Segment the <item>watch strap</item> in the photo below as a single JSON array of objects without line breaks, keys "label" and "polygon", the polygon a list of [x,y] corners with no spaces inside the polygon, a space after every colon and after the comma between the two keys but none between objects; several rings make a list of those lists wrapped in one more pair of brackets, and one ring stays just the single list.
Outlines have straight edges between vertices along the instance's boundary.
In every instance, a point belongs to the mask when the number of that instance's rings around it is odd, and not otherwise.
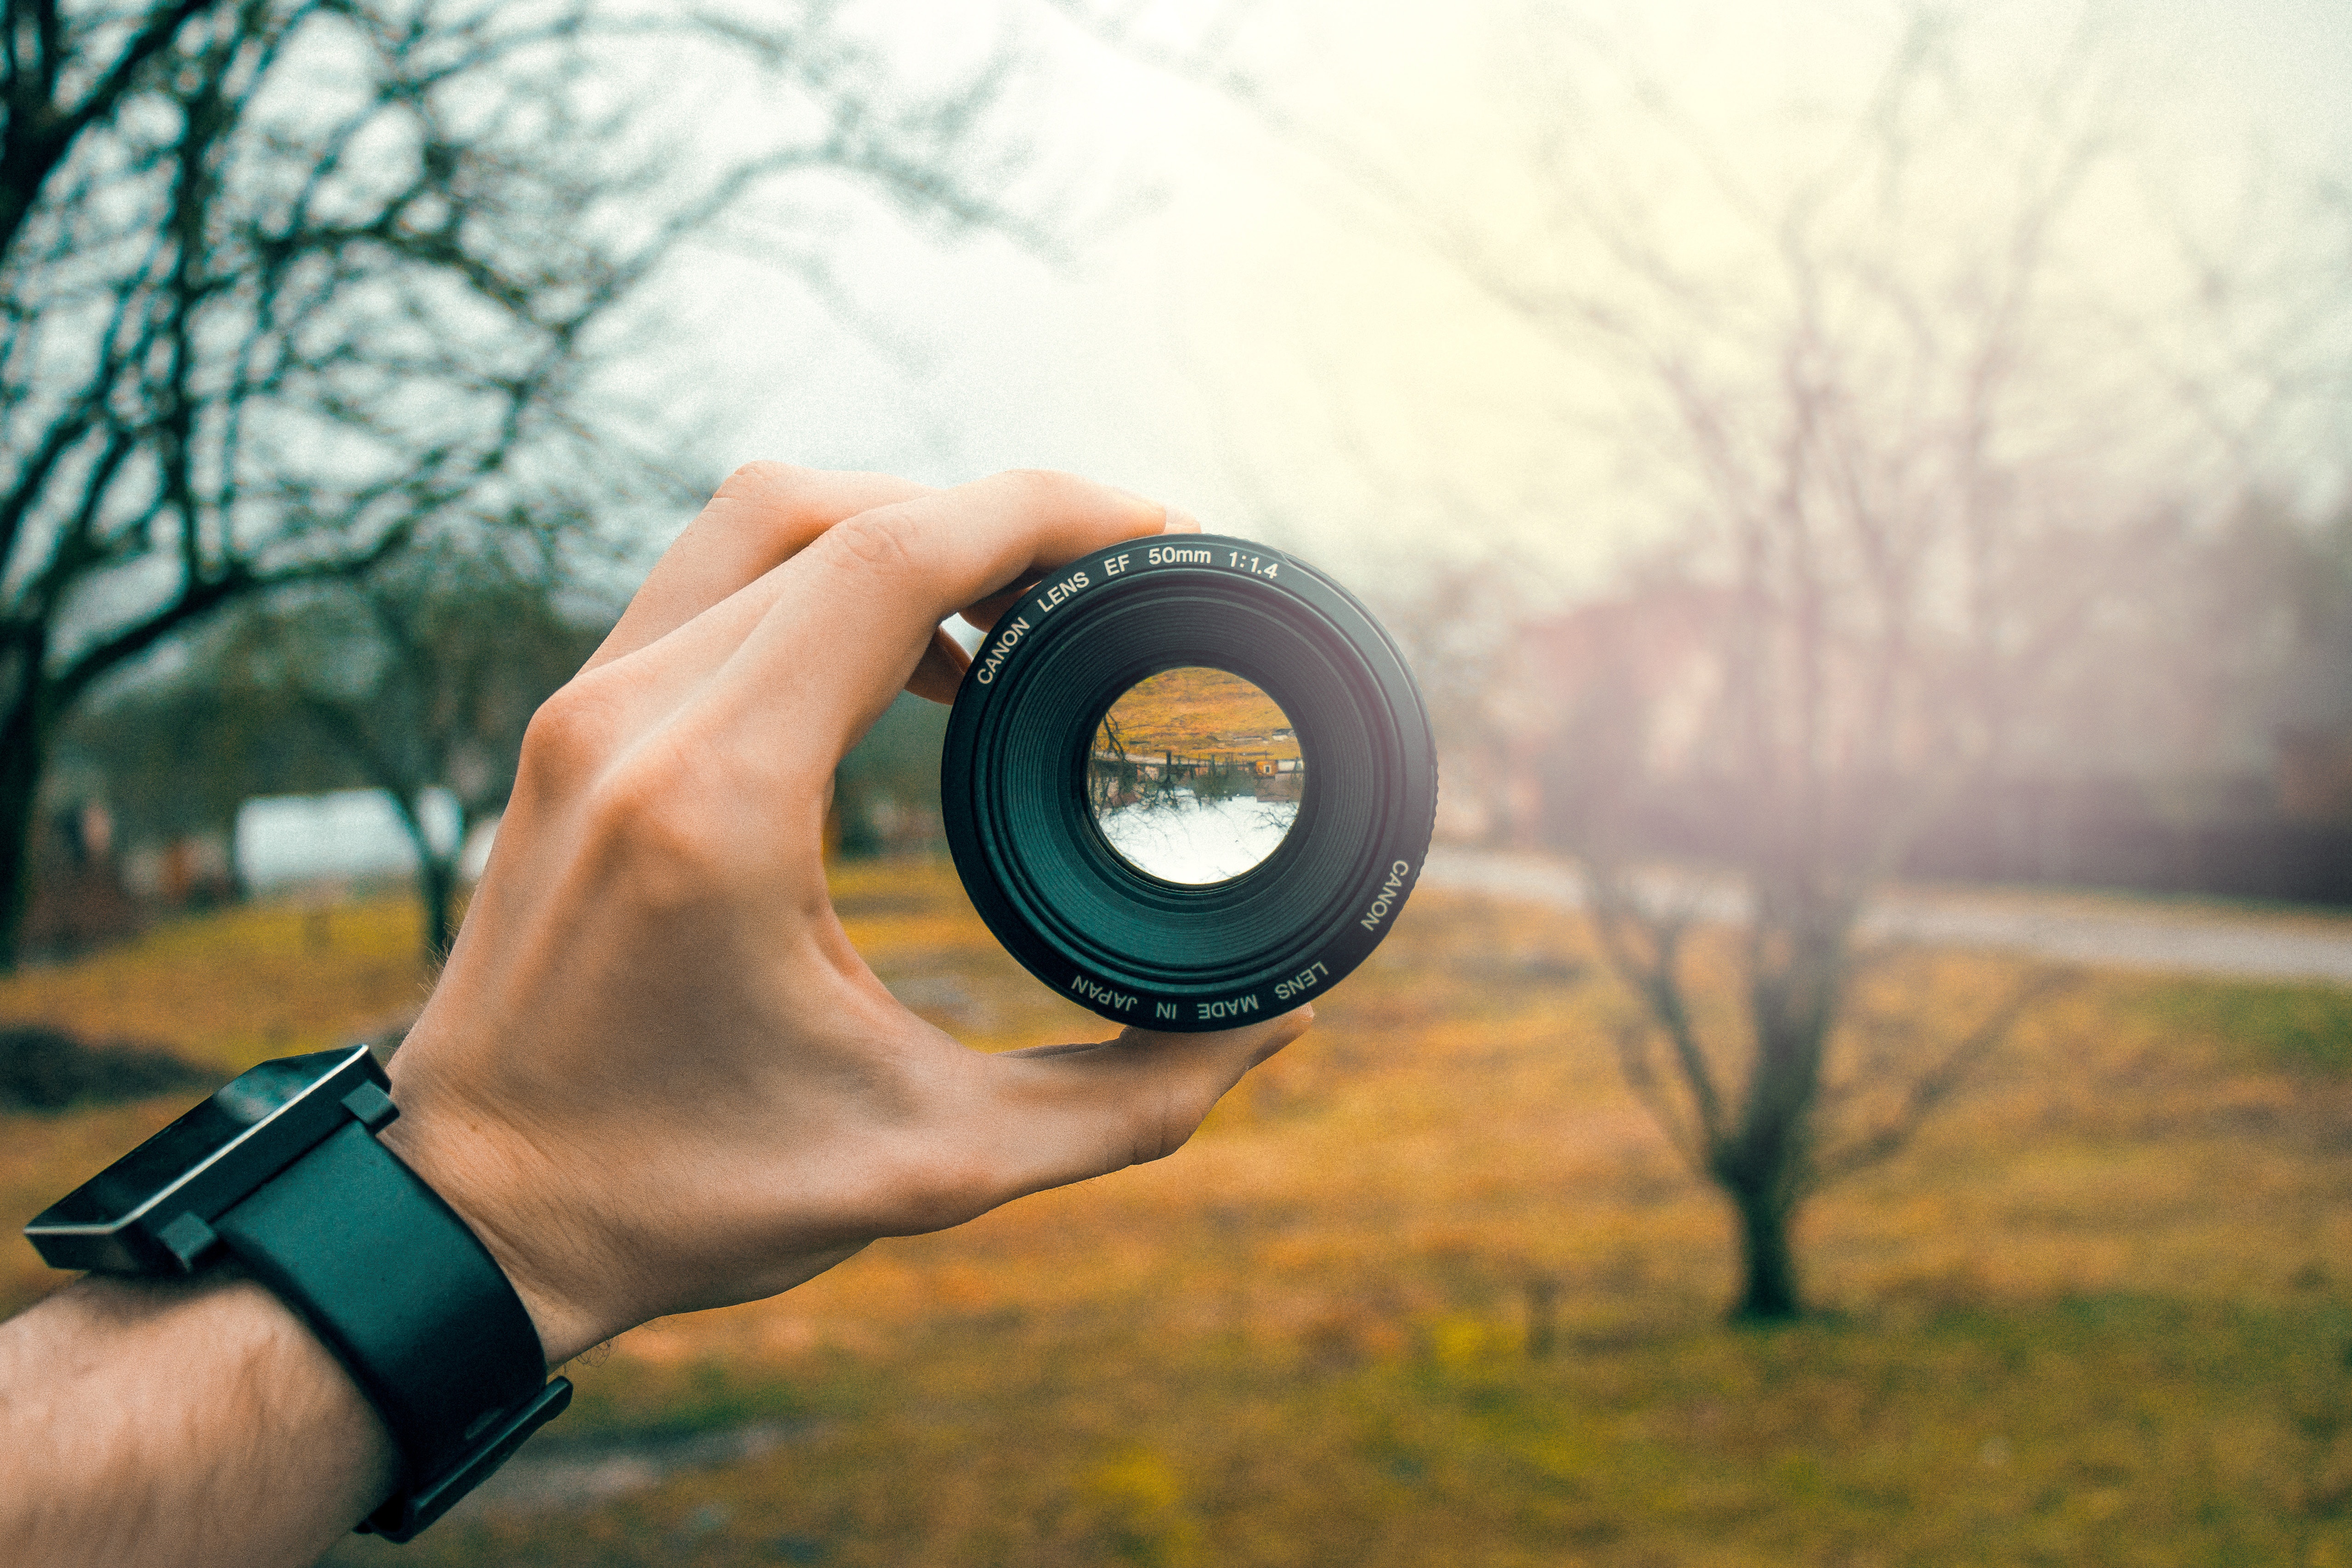
[{"label": "watch strap", "polygon": [[356,1121],[352,1120],[217,1219],[213,1226],[231,1254],[307,1321],[385,1421],[403,1461],[395,1496],[362,1527],[404,1541],[465,1493],[569,1400],[569,1382],[547,1379],[543,1352],[525,1308],[494,1259],[456,1212]]},{"label": "watch strap", "polygon": [[360,1531],[379,1534],[391,1541],[403,1543],[432,1523],[488,1476],[496,1471],[529,1436],[567,1407],[572,1392],[571,1381],[559,1375],[521,1405],[505,1412],[446,1468],[418,1484],[402,1489],[359,1525]]}]

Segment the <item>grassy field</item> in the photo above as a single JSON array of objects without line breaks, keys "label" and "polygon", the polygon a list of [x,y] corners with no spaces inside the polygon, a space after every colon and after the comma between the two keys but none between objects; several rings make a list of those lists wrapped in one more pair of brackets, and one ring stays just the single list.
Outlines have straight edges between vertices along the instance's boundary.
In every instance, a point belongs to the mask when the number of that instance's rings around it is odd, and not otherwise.
[{"label": "grassy field", "polygon": [[1171,751],[1181,756],[1262,763],[1299,758],[1301,752],[1289,721],[1280,707],[1253,684],[1225,671],[1202,667],[1186,667],[1160,673],[1137,684],[1115,701],[1095,742],[1097,751],[1116,750],[1121,742],[1129,753],[1147,761]]},{"label": "grassy field", "polygon": [[[1424,891],[1371,963],[1322,1003],[1317,1029],[1239,1089],[1188,1149],[1163,1163],[1021,1203],[949,1235],[886,1244],[777,1300],[645,1327],[573,1371],[581,1403],[531,1452],[769,1424],[777,1440],[763,1454],[583,1506],[521,1497],[454,1518],[404,1549],[356,1539],[334,1558],[415,1563],[1244,1564],[2352,1563],[2352,994],[2094,973],[2042,1006],[1903,1156],[1817,1201],[1801,1231],[1817,1319],[1769,1334],[1722,1326],[1732,1262],[1726,1219],[1617,1083],[1609,1038],[1629,1014],[1573,918]],[[295,912],[253,910],[163,932],[127,953],[0,984],[0,1015],[172,1041],[223,1067],[333,1039],[415,1001],[414,924],[397,905],[338,910],[324,941]],[[850,869],[836,894],[858,945],[909,1005],[990,1048],[1099,1034],[1102,1026],[1031,982],[998,952],[941,866]],[[1,1121],[0,1187],[23,1215],[176,1109],[170,1103]],[[1887,1048],[1928,1053],[2016,979],[2009,959],[1906,952],[1875,965],[1864,1009],[1916,1023]],[[43,1280],[14,1228],[5,1286],[21,1303]]]}]

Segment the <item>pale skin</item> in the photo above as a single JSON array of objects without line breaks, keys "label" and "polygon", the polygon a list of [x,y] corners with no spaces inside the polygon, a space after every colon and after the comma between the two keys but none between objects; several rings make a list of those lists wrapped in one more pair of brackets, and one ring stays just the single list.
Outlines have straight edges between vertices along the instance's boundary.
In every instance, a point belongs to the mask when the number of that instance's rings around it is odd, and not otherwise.
[{"label": "pale skin", "polygon": [[[1019,584],[1094,548],[1192,523],[1157,503],[1066,476],[1024,472],[935,491],[885,477],[755,465],[733,475],[664,556],[602,649],[534,721],[494,856],[430,1004],[390,1067],[400,1116],[383,1140],[449,1200],[488,1246],[530,1310],[551,1368],[652,1318],[763,1298],[800,1285],[877,1238],[941,1230],[1019,1196],[1172,1153],[1227,1088],[1307,1027],[1306,1010],[1244,1030],[1181,1037],[1129,1030],[1112,1040],[989,1056],[968,1049],[898,1005],[852,949],[829,902],[819,843],[835,764],[901,688],[947,700],[966,661],[938,625],[956,610],[984,626]],[[390,1492],[395,1462],[386,1432],[337,1363],[268,1291],[228,1274],[195,1283],[84,1279],[0,1327],[0,1561],[16,1565],[310,1563]]]}]

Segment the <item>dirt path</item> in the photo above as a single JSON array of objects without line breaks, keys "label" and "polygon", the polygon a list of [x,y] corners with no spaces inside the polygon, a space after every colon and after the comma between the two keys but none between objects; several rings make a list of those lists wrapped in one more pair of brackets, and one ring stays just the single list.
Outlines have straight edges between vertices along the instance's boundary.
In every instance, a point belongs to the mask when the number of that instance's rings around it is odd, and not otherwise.
[{"label": "dirt path", "polygon": [[[2068,962],[2241,978],[2329,982],[2352,986],[2352,914],[2261,910],[2219,902],[2022,889],[1888,889],[1865,920],[1871,933],[1895,940],[2020,951]],[[1579,907],[1584,900],[1580,878],[1570,864],[1546,856],[1440,846],[1432,849],[1423,877],[1433,886],[1473,889],[1559,907]],[[1744,902],[1733,883],[1661,873],[1648,883],[1655,896],[1684,900],[1709,917],[1738,918]]]},{"label": "dirt path", "polygon": [[650,1489],[679,1472],[722,1468],[761,1457],[784,1443],[806,1435],[807,1429],[776,1423],[758,1423],[718,1430],[686,1434],[621,1435],[567,1441],[557,1428],[544,1440],[528,1447],[457,1506],[463,1513],[586,1507]]}]

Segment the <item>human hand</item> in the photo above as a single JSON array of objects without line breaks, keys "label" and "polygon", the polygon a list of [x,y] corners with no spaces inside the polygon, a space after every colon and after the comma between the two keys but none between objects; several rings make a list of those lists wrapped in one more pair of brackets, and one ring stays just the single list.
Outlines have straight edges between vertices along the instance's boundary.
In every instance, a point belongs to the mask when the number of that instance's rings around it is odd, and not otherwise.
[{"label": "human hand", "polygon": [[401,1116],[384,1139],[469,1221],[530,1309],[551,1365],[651,1317],[765,1297],[803,1282],[877,1237],[943,1229],[1014,1197],[1171,1153],[1239,1077],[1305,1029],[1307,1010],[1226,1034],[1171,1036],[1130,1029],[1113,1041],[991,1056],[969,1050],[899,1005],[853,951],[829,902],[819,843],[835,765],[902,687],[946,700],[966,661],[938,624],[958,609],[984,627],[1021,584],[1064,561],[1127,538],[1194,525],[1154,503],[1063,475],[1012,473],[940,491],[882,477],[754,466],[735,474],[664,557],[604,647],[533,721],[495,851],[435,994],[390,1067]]}]

